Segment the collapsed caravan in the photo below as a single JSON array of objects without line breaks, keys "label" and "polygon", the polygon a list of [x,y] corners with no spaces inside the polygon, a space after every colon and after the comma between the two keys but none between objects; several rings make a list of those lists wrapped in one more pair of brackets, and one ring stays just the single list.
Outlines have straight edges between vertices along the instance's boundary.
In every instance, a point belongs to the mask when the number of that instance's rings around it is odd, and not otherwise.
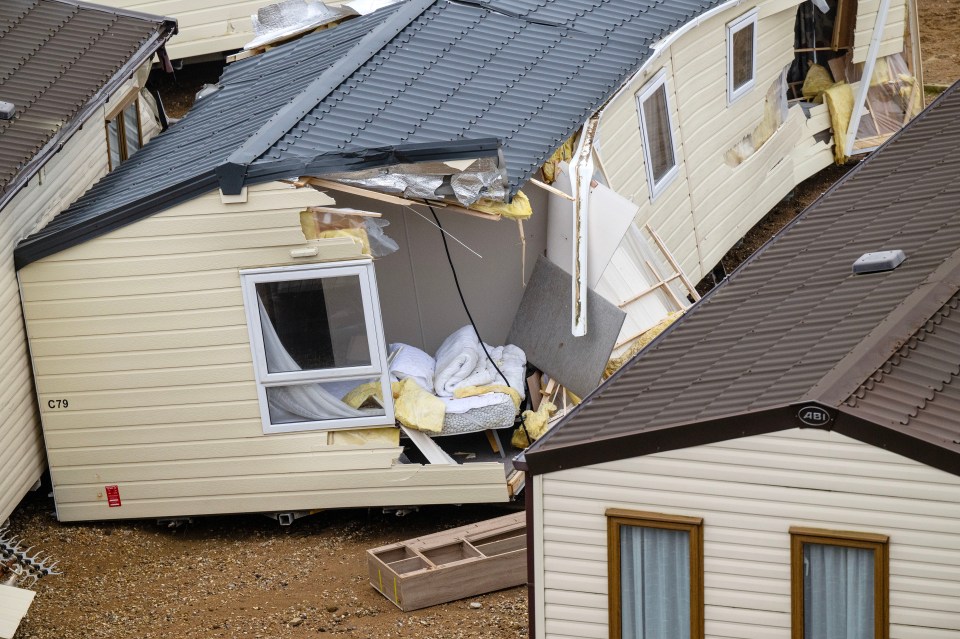
[{"label": "collapsed caravan", "polygon": [[[200,99],[191,112],[17,248],[16,259],[58,515],[63,520],[182,516],[231,512],[288,512],[323,508],[507,501],[523,487],[508,447],[525,445],[549,426],[548,416],[574,404],[696,299],[692,286],[778,199],[832,156],[829,145],[803,146],[810,133],[805,113],[778,89],[787,113],[750,157],[731,165],[723,154],[764,122],[771,85],[783,87],[783,67],[793,59],[796,4],[625,0],[527,4],[409,0],[229,65],[216,88]],[[729,104],[727,54],[750,60],[750,79]],[[756,37],[746,49],[729,46],[745,14]]]}]

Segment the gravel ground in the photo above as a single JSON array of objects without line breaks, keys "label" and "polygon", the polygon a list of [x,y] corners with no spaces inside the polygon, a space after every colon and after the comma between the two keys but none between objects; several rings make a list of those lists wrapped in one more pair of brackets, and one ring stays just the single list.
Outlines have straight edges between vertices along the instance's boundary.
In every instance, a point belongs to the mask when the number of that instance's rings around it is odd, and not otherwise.
[{"label": "gravel ground", "polygon": [[505,507],[430,507],[400,518],[377,510],[330,511],[303,518],[286,528],[261,515],[198,518],[181,528],[167,528],[150,521],[70,524],[57,523],[52,515],[52,500],[38,493],[29,496],[10,520],[13,532],[26,537],[26,544],[58,558],[63,575],[43,577],[36,585],[37,598],[17,634],[16,639],[143,638],[180,637],[185,639],[231,637],[295,638],[340,635],[361,639],[405,638],[440,639],[519,639],[527,636],[527,611],[525,586],[409,613],[402,612],[368,584],[365,553],[366,549],[506,514]]}]

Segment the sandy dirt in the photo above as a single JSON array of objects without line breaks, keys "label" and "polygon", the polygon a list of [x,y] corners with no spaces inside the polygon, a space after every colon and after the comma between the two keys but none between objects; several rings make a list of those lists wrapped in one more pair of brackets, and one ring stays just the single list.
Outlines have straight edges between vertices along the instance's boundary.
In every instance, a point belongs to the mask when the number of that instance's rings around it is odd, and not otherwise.
[{"label": "sandy dirt", "polygon": [[508,513],[503,506],[428,507],[402,517],[376,510],[328,511],[297,520],[291,527],[280,527],[276,521],[260,515],[197,518],[183,527],[168,528],[151,521],[69,524],[57,523],[51,513],[52,501],[42,493],[29,496],[10,520],[13,531],[26,537],[27,543],[59,560],[63,575],[43,577],[36,585],[37,597],[16,639],[159,638],[297,638],[339,635],[361,639],[407,638],[438,639],[519,639],[527,636],[526,591],[524,586],[405,614],[369,585],[365,550]]},{"label": "sandy dirt", "polygon": [[[505,514],[502,507],[430,507],[401,518],[375,510],[324,512],[296,521],[292,527],[281,528],[276,522],[259,515],[200,518],[182,528],[164,528],[151,521],[80,524],[59,524],[52,515],[53,506],[46,487],[28,497],[11,518],[11,527],[31,545],[60,560],[63,575],[46,577],[36,584],[37,597],[16,639],[47,639],[157,637],[209,638],[230,637],[295,638],[340,635],[362,639],[404,638],[445,639],[519,639],[527,636],[526,588],[521,587],[404,614],[368,584],[364,554],[366,549]],[[919,0],[925,84],[948,85],[960,76],[960,0]],[[758,224],[722,261],[728,273],[854,166],[831,168],[799,185],[792,194]],[[216,81],[221,66],[212,64],[186,68],[160,83],[165,105],[173,117],[183,116],[202,84]]]}]

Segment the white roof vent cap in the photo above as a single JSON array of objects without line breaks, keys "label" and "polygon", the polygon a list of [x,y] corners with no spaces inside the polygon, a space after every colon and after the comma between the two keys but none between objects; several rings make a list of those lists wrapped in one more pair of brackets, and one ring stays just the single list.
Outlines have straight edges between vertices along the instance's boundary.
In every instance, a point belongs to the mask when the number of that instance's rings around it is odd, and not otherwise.
[{"label": "white roof vent cap", "polygon": [[893,270],[906,260],[906,254],[900,249],[866,253],[856,260],[853,264],[853,274],[863,274],[888,271]]},{"label": "white roof vent cap", "polygon": [[10,120],[14,117],[16,108],[13,103],[0,100],[0,120]]}]

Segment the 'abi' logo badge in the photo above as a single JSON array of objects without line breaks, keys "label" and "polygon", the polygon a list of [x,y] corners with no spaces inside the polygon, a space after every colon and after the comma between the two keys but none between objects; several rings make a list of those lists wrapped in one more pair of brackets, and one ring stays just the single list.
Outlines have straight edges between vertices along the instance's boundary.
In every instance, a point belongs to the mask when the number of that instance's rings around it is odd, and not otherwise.
[{"label": "'abi' logo badge", "polygon": [[806,425],[814,427],[824,426],[830,422],[832,418],[829,412],[825,409],[816,405],[807,405],[800,408],[797,414],[798,419]]}]

